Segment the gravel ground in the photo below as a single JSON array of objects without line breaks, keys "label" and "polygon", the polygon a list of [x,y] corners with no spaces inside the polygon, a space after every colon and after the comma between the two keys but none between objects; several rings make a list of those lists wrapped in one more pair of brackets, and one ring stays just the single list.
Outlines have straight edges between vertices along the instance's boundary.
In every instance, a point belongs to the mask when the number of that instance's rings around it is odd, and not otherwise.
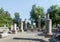
[{"label": "gravel ground", "polygon": [[44,36],[38,36],[37,34],[41,33],[39,32],[19,32],[21,33],[13,34],[8,34],[10,35],[4,38],[0,38],[0,42],[43,42],[48,41],[49,38],[44,38]]}]

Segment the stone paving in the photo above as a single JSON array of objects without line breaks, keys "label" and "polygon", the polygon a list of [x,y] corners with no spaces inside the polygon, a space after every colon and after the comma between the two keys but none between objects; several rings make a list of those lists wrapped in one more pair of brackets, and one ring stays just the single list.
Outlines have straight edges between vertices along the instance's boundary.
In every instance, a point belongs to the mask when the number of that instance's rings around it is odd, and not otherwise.
[{"label": "stone paving", "polygon": [[40,36],[36,35],[40,32],[34,32],[36,33],[32,32],[20,32],[16,34],[9,34],[9,36],[4,38],[0,38],[0,42],[47,42],[49,38],[44,38],[44,36]]}]

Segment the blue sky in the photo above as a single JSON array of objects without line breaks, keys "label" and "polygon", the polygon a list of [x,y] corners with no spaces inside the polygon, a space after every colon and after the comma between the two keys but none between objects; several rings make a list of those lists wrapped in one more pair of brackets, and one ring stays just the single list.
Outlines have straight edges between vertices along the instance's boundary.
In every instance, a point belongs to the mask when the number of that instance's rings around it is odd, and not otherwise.
[{"label": "blue sky", "polygon": [[49,7],[53,5],[55,5],[55,4],[60,6],[60,0],[0,0],[0,8],[2,8],[6,11],[9,11],[11,15],[12,19],[14,17],[14,13],[17,12],[21,13],[20,14],[20,16],[22,19],[23,21],[26,17],[28,19],[30,16],[30,12],[33,4],[36,4],[38,6],[43,7],[45,12],[46,12]]}]

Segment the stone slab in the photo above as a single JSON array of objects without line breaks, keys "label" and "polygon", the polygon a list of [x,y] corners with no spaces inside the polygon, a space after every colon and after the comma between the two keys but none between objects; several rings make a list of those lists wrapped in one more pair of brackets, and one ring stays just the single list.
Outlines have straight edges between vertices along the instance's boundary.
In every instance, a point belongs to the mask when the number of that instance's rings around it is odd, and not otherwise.
[{"label": "stone slab", "polygon": [[0,38],[7,37],[8,35],[8,33],[1,33],[0,36]]}]

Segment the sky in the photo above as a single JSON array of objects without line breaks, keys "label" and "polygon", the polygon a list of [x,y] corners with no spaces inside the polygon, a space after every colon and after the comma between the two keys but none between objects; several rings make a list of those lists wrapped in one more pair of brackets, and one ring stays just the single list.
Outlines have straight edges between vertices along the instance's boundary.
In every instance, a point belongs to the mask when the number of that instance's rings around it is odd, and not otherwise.
[{"label": "sky", "polygon": [[53,5],[57,5],[60,6],[60,0],[0,0],[0,8],[2,8],[6,11],[8,11],[11,15],[12,18],[14,18],[14,13],[17,12],[20,14],[20,19],[21,17],[23,21],[25,18],[28,19],[30,18],[30,12],[32,8],[32,5],[36,4],[36,5],[44,8],[44,12],[46,13],[48,8]]}]

